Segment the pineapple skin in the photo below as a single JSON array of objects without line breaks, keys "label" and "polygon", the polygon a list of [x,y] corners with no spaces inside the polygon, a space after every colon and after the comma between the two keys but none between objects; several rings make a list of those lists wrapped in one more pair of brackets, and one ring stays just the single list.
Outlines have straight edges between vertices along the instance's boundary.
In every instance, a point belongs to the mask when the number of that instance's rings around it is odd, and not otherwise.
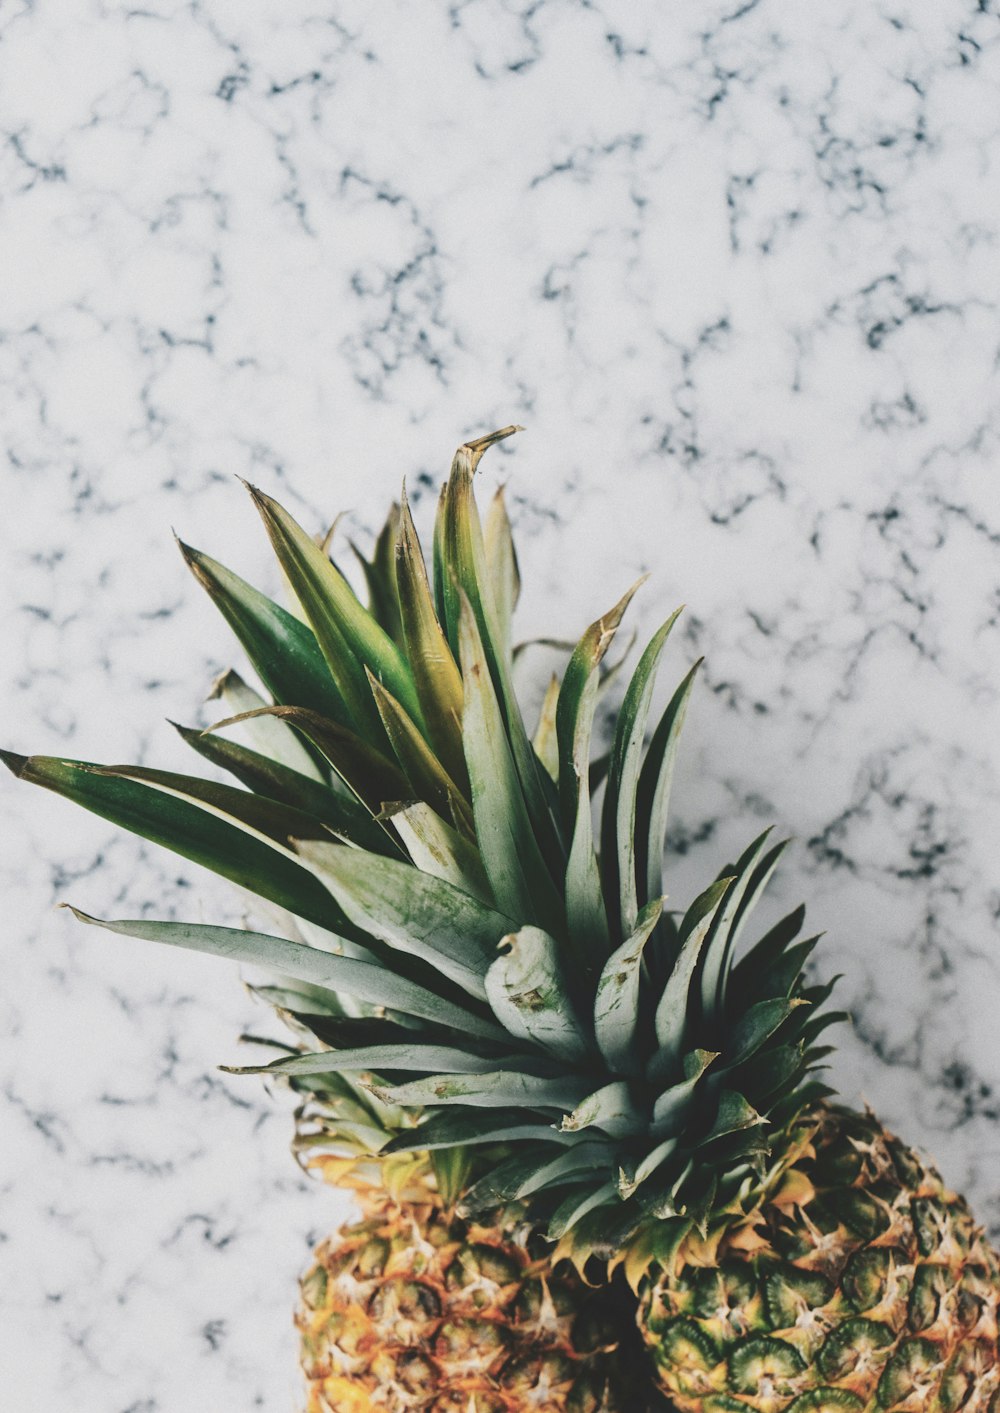
[{"label": "pineapple skin", "polygon": [[936,1170],[868,1115],[823,1106],[818,1112],[812,1143],[780,1189],[748,1223],[727,1229],[718,1239],[682,1246],[671,1269],[652,1272],[645,1283],[638,1319],[662,1389],[681,1413],[889,1413],[1000,1413],[1000,1354],[997,1349],[1000,1264],[962,1198],[947,1190]]},{"label": "pineapple skin", "polygon": [[617,1291],[589,1289],[571,1270],[553,1274],[546,1255],[535,1251],[528,1233],[508,1233],[456,1219],[439,1205],[399,1202],[373,1191],[366,1195],[367,1215],[321,1243],[301,1284],[302,1298],[296,1320],[301,1336],[301,1361],[308,1388],[308,1413],[502,1413],[646,1413],[651,1387],[640,1348],[625,1352],[635,1339],[634,1312]]}]

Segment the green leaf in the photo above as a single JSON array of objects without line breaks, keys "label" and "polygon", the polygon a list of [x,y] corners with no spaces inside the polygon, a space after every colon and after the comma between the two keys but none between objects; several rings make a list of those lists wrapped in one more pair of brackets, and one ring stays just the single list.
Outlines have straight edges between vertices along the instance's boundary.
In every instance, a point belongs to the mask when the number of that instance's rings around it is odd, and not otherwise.
[{"label": "green leaf", "polygon": [[532,742],[533,748],[540,763],[553,782],[558,782],[559,770],[559,762],[556,718],[558,701],[560,693],[560,681],[558,675],[553,674],[551,678],[540,709],[539,719]]},{"label": "green leaf", "polygon": [[480,1145],[486,1143],[521,1143],[533,1141],[567,1144],[572,1141],[569,1137],[560,1135],[551,1125],[537,1120],[527,1121],[523,1108],[491,1113],[459,1112],[432,1112],[414,1129],[401,1133],[381,1150],[382,1154],[431,1151],[457,1145]]},{"label": "green leaf", "polygon": [[435,611],[423,555],[404,491],[402,499],[400,531],[396,549],[399,604],[408,657],[428,737],[441,763],[442,770],[454,780],[462,794],[468,795],[468,783],[462,740],[463,683],[462,676]]},{"label": "green leaf", "polygon": [[562,1132],[573,1132],[592,1127],[596,1127],[613,1138],[625,1138],[644,1131],[647,1119],[637,1108],[631,1097],[629,1085],[623,1081],[615,1081],[588,1095],[562,1122],[560,1126]]},{"label": "green leaf", "polygon": [[435,579],[443,610],[439,615],[457,659],[459,622],[461,614],[461,592],[472,602],[483,638],[497,637],[496,609],[491,590],[484,535],[473,490],[473,476],[488,447],[522,429],[511,426],[462,445],[455,453],[446,489],[442,495],[435,532]]},{"label": "green leaf", "polygon": [[663,860],[670,794],[679,740],[696,674],[701,664],[700,659],[683,680],[671,699],[654,732],[640,772],[636,803],[636,864],[639,877],[639,903],[663,893]]},{"label": "green leaf", "polygon": [[452,822],[468,839],[474,836],[472,812],[458,785],[447,773],[404,708],[369,674],[370,688],[391,746],[417,798],[426,802],[444,819]]},{"label": "green leaf", "polygon": [[769,880],[788,841],[784,841],[765,855],[765,848],[770,832],[770,827],[754,840],[738,861],[733,872],[734,878],[723,908],[714,926],[702,959],[700,985],[702,1012],[709,1024],[717,1027],[721,1024],[725,1005],[725,990],[733,949],[750,911]]},{"label": "green leaf", "polygon": [[636,929],[606,962],[598,983],[594,1007],[596,1039],[602,1054],[612,1072],[629,1075],[641,1074],[641,1058],[638,1042],[640,981],[642,973],[643,950],[662,914],[663,899],[656,899],[644,907],[638,916]]},{"label": "green leaf", "polygon": [[464,1194],[458,1206],[459,1216],[466,1217],[492,1210],[516,1198],[523,1184],[530,1181],[552,1163],[554,1153],[569,1160],[574,1167],[581,1144],[560,1151],[551,1144],[530,1143],[520,1145],[510,1157],[491,1166]]},{"label": "green leaf", "polygon": [[803,1069],[803,1057],[801,1045],[780,1045],[760,1052],[750,1060],[740,1065],[738,1082],[742,1091],[754,1096],[754,1104],[758,1107],[776,1094],[783,1094],[791,1090]]},{"label": "green leaf", "polygon": [[501,634],[490,582],[483,533],[473,490],[473,473],[488,446],[519,429],[511,427],[459,447],[453,461],[446,495],[441,502],[442,523],[435,533],[436,587],[440,584],[443,612],[440,616],[456,658],[465,666],[461,646],[464,595],[471,606],[485,659],[500,708],[515,770],[538,843],[551,869],[563,868],[562,849],[549,809],[537,761],[529,741],[513,685],[510,667],[500,646]]},{"label": "green leaf", "polygon": [[490,908],[496,904],[477,847],[446,823],[424,802],[390,807],[390,817],[414,865],[423,872],[442,879],[470,894]]},{"label": "green leaf", "polygon": [[467,599],[462,600],[460,655],[464,682],[464,745],[471,787],[477,840],[485,868],[499,906],[519,922],[537,923],[561,933],[563,925],[563,908],[538,847],[518,780],[476,620]]},{"label": "green leaf", "polygon": [[376,1044],[356,1049],[336,1050],[292,1055],[261,1066],[219,1066],[225,1072],[237,1074],[274,1073],[289,1075],[307,1075],[329,1072],[418,1071],[432,1074],[486,1074],[495,1067],[496,1060],[488,1060],[457,1048],[408,1042],[403,1044]]},{"label": "green leaf", "polygon": [[385,523],[376,540],[371,561],[367,560],[353,543],[351,547],[363,570],[368,590],[370,613],[394,642],[401,647],[404,641],[401,622],[396,577],[395,549],[400,529],[400,506],[393,502]]},{"label": "green leaf", "polygon": [[567,1184],[579,1174],[586,1174],[590,1185],[611,1173],[614,1149],[612,1143],[583,1141],[576,1144],[570,1149],[536,1168],[535,1172],[523,1179],[515,1195],[516,1199],[523,1200],[547,1188]]},{"label": "green leaf", "polygon": [[[447,560],[446,531],[448,520],[449,483],[445,482],[440,491],[434,525],[432,547],[433,587],[435,610],[439,621],[448,635],[449,629],[447,614],[447,588],[451,573]],[[450,640],[453,652],[457,660],[457,648],[454,640]]]},{"label": "green leaf", "polygon": [[87,767],[96,774],[140,782],[176,798],[189,801],[267,841],[274,843],[291,853],[291,840],[301,838],[330,840],[329,830],[310,813],[229,785],[179,773],[139,766],[115,765]]},{"label": "green leaf", "polygon": [[331,844],[305,840],[298,846],[301,857],[317,872],[352,922],[390,946],[425,960],[477,999],[487,1000],[487,988],[484,980],[500,939],[510,930],[510,920],[443,880],[424,873],[404,862]]},{"label": "green leaf", "polygon": [[277,702],[310,709],[343,723],[348,719],[346,705],[331,676],[313,632],[292,615],[213,559],[178,541],[182,554],[197,579],[207,591],[232,628],[269,693]]},{"label": "green leaf", "polygon": [[216,723],[210,730],[215,731],[247,719],[270,715],[291,723],[317,748],[352,792],[365,804],[373,815],[378,814],[384,801],[399,801],[408,794],[409,784],[396,764],[349,729],[316,713],[294,706],[267,707]]},{"label": "green leaf", "polygon": [[502,1031],[473,1011],[460,1008],[436,994],[376,964],[321,951],[290,940],[245,930],[196,924],[135,920],[103,921],[71,908],[79,920],[116,933],[211,954],[244,963],[270,968],[297,979],[354,996],[359,999],[492,1040],[504,1039]]},{"label": "green leaf", "polygon": [[655,1138],[678,1137],[682,1136],[697,1086],[705,1072],[719,1056],[717,1052],[698,1049],[685,1056],[684,1070],[686,1075],[683,1080],[673,1085],[659,1095],[653,1106],[653,1120],[650,1131]]},{"label": "green leaf", "polygon": [[620,919],[620,936],[628,936],[634,928],[638,911],[638,888],[636,874],[635,840],[637,800],[645,731],[658,665],[668,636],[681,610],[677,609],[656,633],[643,654],[629,684],[618,717],[604,804],[602,827],[602,862],[609,889],[609,910],[618,902]]},{"label": "green leaf", "polygon": [[[125,778],[88,763],[41,756],[27,758],[0,753],[5,763],[22,780],[45,787],[124,828],[213,871],[294,914],[337,933],[343,922],[343,914],[319,883],[299,863],[240,827],[158,788]],[[256,797],[232,791],[251,802]]]},{"label": "green leaf", "polygon": [[497,647],[509,664],[512,657],[512,625],[513,615],[520,593],[521,584],[511,527],[506,508],[504,492],[502,486],[495,494],[486,517],[484,529],[485,556],[496,615]]},{"label": "green leaf", "polygon": [[560,688],[556,717],[559,760],[558,781],[564,832],[571,841],[566,871],[565,896],[568,933],[590,961],[599,965],[609,950],[608,921],[593,837],[590,783],[590,742],[598,690],[600,665],[613,640],[629,602],[642,580],[631,587],[612,609],[589,626],[571,656]]},{"label": "green leaf", "polygon": [[752,1005],[740,1018],[728,1037],[726,1069],[731,1068],[741,1064],[755,1054],[770,1036],[774,1034],[794,1010],[806,1003],[800,998],[776,998],[763,1000]]},{"label": "green leaf", "polygon": [[461,1193],[467,1188],[472,1166],[472,1156],[465,1148],[457,1147],[445,1150],[435,1150],[430,1156],[438,1193],[443,1204],[447,1208],[453,1207]]},{"label": "green leaf", "polygon": [[279,560],[315,634],[321,650],[358,727],[378,727],[363,668],[367,667],[413,715],[419,719],[420,710],[412,675],[403,653],[357,598],[347,581],[315,542],[278,502],[252,486],[248,487]]},{"label": "green leaf", "polygon": [[630,1171],[622,1170],[618,1186],[619,1195],[623,1198],[628,1198],[644,1183],[648,1181],[667,1161],[679,1147],[679,1138],[671,1135],[657,1143],[652,1149],[648,1150],[644,1156]]},{"label": "green leaf", "polygon": [[284,1011],[309,1018],[315,1024],[331,1020],[338,1020],[344,1015],[343,1006],[335,993],[299,982],[294,984],[287,980],[279,984],[269,985],[251,985],[246,989],[276,1011]]},{"label": "green leaf", "polygon": [[[267,756],[218,736],[173,723],[184,741],[207,760],[231,773],[256,794],[309,814],[340,836],[369,850],[399,856],[400,850],[386,829],[374,821],[369,810],[347,795],[334,790],[312,776],[303,774]],[[259,718],[269,720],[293,734],[290,728],[273,718]]]},{"label": "green leaf", "polygon": [[[289,724],[272,716],[257,716],[244,728],[249,739],[264,756],[275,762],[321,783],[325,781],[325,775],[308,747]],[[213,684],[208,700],[222,700],[232,716],[271,705],[257,692],[246,684],[232,668],[220,675]]]},{"label": "green leaf", "polygon": [[579,808],[581,778],[589,772],[590,746],[601,664],[613,641],[628,606],[644,579],[633,584],[613,607],[589,626],[575,647],[567,665],[559,691],[556,718],[558,748],[560,804],[564,826],[568,834],[572,832]]},{"label": "green leaf", "polygon": [[419,1107],[459,1105],[473,1107],[504,1107],[572,1109],[586,1092],[586,1081],[569,1076],[541,1077],[514,1070],[502,1070],[489,1073],[463,1075],[439,1074],[398,1086],[375,1086],[376,1092],[389,1102],[407,1107]]},{"label": "green leaf", "polygon": [[725,877],[713,884],[695,900],[685,917],[681,932],[683,940],[677,960],[667,981],[655,1014],[655,1031],[659,1049],[650,1064],[651,1077],[659,1079],[668,1075],[680,1062],[688,1022],[693,978],[704,944],[727,894],[732,880]]},{"label": "green leaf", "polygon": [[[787,996],[801,984],[805,964],[823,935],[817,934],[787,948],[782,957],[762,972],[753,982],[758,995],[765,996],[781,992]],[[745,992],[735,972],[730,975],[727,994],[739,998],[740,1007],[744,1004]]]},{"label": "green leaf", "polygon": [[579,1061],[588,1057],[590,1049],[585,1032],[570,1003],[567,982],[557,944],[549,934],[534,926],[527,926],[502,938],[500,956],[491,965],[485,979],[486,991],[494,1013],[510,1034],[536,1045],[561,1059]]},{"label": "green leaf", "polygon": [[606,1203],[618,1201],[618,1191],[615,1183],[610,1181],[603,1184],[595,1190],[588,1186],[583,1192],[576,1192],[567,1197],[558,1207],[549,1222],[546,1235],[550,1241],[557,1241],[574,1227],[590,1212]]},{"label": "green leaf", "polygon": [[735,966],[732,973],[732,985],[738,993],[754,994],[757,990],[759,979],[767,975],[772,967],[780,966],[787,949],[801,930],[805,918],[806,906],[802,904],[772,927],[747,953]]},{"label": "green leaf", "polygon": [[[423,1043],[455,1048],[461,1037],[443,1026],[436,1026],[401,1013],[387,1013],[386,1006],[355,1002],[365,1013],[348,1012],[343,1005],[331,1013],[327,1007],[315,1003],[310,997],[320,989],[284,978],[276,987],[250,987],[253,993],[265,999],[276,996],[275,1003],[292,1012],[300,1023],[306,1026],[321,1043],[333,1050],[352,1050],[374,1045]],[[489,1055],[496,1055],[496,1046],[487,1041],[461,1038],[462,1048],[481,1055],[485,1046]],[[320,996],[333,996],[335,993],[319,991]],[[297,1000],[296,993],[301,990],[306,994]],[[281,1002],[282,992],[290,999]],[[344,996],[342,1001],[355,1000]]]},{"label": "green leaf", "polygon": [[740,1132],[753,1127],[763,1125],[766,1121],[747,1100],[742,1094],[731,1090],[722,1090],[718,1097],[718,1107],[716,1117],[711,1129],[698,1146],[702,1147],[721,1138]]}]

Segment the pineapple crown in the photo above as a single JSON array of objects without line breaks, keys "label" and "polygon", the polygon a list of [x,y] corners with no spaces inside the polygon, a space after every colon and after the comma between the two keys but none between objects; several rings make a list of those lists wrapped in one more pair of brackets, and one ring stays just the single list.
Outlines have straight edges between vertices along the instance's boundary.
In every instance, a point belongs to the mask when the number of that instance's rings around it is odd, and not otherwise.
[{"label": "pineapple crown", "polygon": [[480,521],[473,476],[486,448],[520,429],[509,427],[458,448],[437,512],[429,574],[404,492],[363,566],[367,608],[327,552],[269,496],[250,487],[296,605],[290,613],[205,554],[181,545],[187,563],[231,625],[271,702],[229,672],[215,686],[231,713],[219,726],[246,723],[253,749],[215,733],[177,728],[193,748],[241,786],[150,768],[3,754],[11,770],[221,874],[258,897],[285,935],[182,922],[82,920],[128,935],[206,951],[270,969],[279,979],[260,993],[291,1018],[306,1042],[271,1063],[235,1071],[282,1075],[326,1111],[311,1141],[390,1159],[431,1153],[443,1191],[469,1215],[508,1202],[528,1203],[560,1251],[578,1262],[629,1248],[634,1269],[755,1210],[808,1138],[808,1109],[830,1092],[814,1075],[825,1050],[816,1040],[835,1015],[818,1009],[831,988],[807,985],[801,972],[817,938],[800,939],[804,909],[788,915],[737,960],[737,944],[785,846],[763,833],[679,915],[665,908],[663,867],[668,801],[679,736],[698,664],[684,678],[646,739],[657,668],[678,613],[665,620],[641,655],[623,696],[607,760],[591,763],[591,735],[608,652],[635,588],[586,630],[545,697],[537,729],[530,737],[514,690],[512,620],[520,579],[502,493]]}]

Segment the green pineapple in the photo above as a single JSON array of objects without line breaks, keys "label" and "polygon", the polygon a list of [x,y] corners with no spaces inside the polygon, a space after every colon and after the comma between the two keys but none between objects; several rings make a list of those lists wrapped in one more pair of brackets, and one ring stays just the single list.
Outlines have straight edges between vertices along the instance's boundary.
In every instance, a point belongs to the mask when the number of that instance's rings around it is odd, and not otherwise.
[{"label": "green pineapple", "polygon": [[[633,591],[584,632],[529,736],[513,689],[511,621],[519,577],[501,501],[481,525],[472,489],[478,459],[513,427],[459,448],[439,507],[429,575],[404,498],[365,566],[370,603],[365,609],[323,550],[271,499],[252,491],[302,617],[288,614],[202,554],[184,554],[234,628],[272,703],[229,678],[219,690],[267,746],[252,752],[214,734],[185,733],[193,745],[250,791],[156,770],[7,756],[12,769],[222,873],[276,909],[284,936],[191,924],[102,922],[112,930],[266,965],[282,975],[272,994],[307,1036],[301,1051],[255,1069],[310,1087],[330,1116],[313,1136],[325,1144],[345,1122],[330,1092],[343,1085],[404,1116],[387,1142],[365,1137],[383,1165],[427,1155],[458,1208],[445,1219],[436,1197],[419,1223],[494,1221],[498,1212],[524,1211],[552,1245],[546,1268],[512,1256],[525,1281],[548,1269],[570,1311],[581,1297],[562,1270],[622,1272],[632,1287],[652,1378],[681,1410],[890,1409],[999,1413],[998,1264],[960,1198],[872,1118],[836,1108],[818,1077],[829,987],[808,984],[802,969],[817,939],[801,938],[802,908],[741,952],[746,924],[784,849],[763,833],[679,915],[665,909],[662,854],[673,763],[696,668],[687,673],[645,743],[656,674],[676,613],[654,635],[628,683],[606,766],[592,768],[590,737],[607,654]],[[321,1252],[302,1314],[315,1409],[571,1407],[580,1366],[562,1380],[511,1391],[502,1370],[519,1369],[512,1347],[465,1366],[484,1386],[466,1389],[451,1365],[434,1365],[441,1325],[412,1326],[411,1345],[428,1372],[409,1389],[382,1355],[385,1325],[348,1340],[330,1296],[339,1261]],[[640,1406],[642,1394],[617,1391],[598,1371],[594,1407]],[[487,1326],[522,1341],[514,1303],[490,1303]],[[384,1209],[372,1217],[378,1250],[395,1249]],[[304,985],[325,1011],[322,1019],[285,995]],[[598,829],[591,801],[603,789]]]}]

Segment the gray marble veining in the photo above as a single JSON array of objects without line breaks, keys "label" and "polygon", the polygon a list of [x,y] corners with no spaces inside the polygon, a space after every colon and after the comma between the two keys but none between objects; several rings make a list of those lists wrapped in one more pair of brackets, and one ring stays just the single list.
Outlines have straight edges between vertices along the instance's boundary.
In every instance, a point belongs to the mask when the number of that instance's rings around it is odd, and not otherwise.
[{"label": "gray marble veining", "polygon": [[[555,0],[380,4],[213,0],[14,0],[0,7],[0,399],[3,423],[3,727],[11,749],[182,766],[185,751],[163,719],[209,721],[200,699],[234,650],[176,553],[169,527],[272,591],[277,577],[237,474],[273,492],[313,529],[343,510],[342,536],[369,537],[404,473],[422,526],[455,443],[513,420],[529,429],[484,462],[485,488],[507,481],[526,585],[519,631],[571,636],[648,570],[634,620],[646,632],[681,599],[689,605],[670,669],[707,655],[677,785],[670,890],[681,901],[770,819],[798,841],[773,888],[773,910],[804,898],[855,1029],[842,1028],[833,1081],[929,1149],[1000,1235],[1000,787],[997,752],[1000,675],[1000,180],[1000,11],[995,0],[899,0],[820,7],[769,0]],[[289,1098],[214,1070],[261,1014],[225,966],[85,933],[49,905],[66,897],[96,913],[239,919],[224,885],[49,798],[2,786],[4,899],[0,1384],[11,1409],[70,1401],[75,1413],[286,1413],[298,1398],[289,1310],[310,1243],[347,1211],[346,1200],[301,1176],[288,1157]],[[525,685],[535,695],[548,664],[536,649]]]}]

